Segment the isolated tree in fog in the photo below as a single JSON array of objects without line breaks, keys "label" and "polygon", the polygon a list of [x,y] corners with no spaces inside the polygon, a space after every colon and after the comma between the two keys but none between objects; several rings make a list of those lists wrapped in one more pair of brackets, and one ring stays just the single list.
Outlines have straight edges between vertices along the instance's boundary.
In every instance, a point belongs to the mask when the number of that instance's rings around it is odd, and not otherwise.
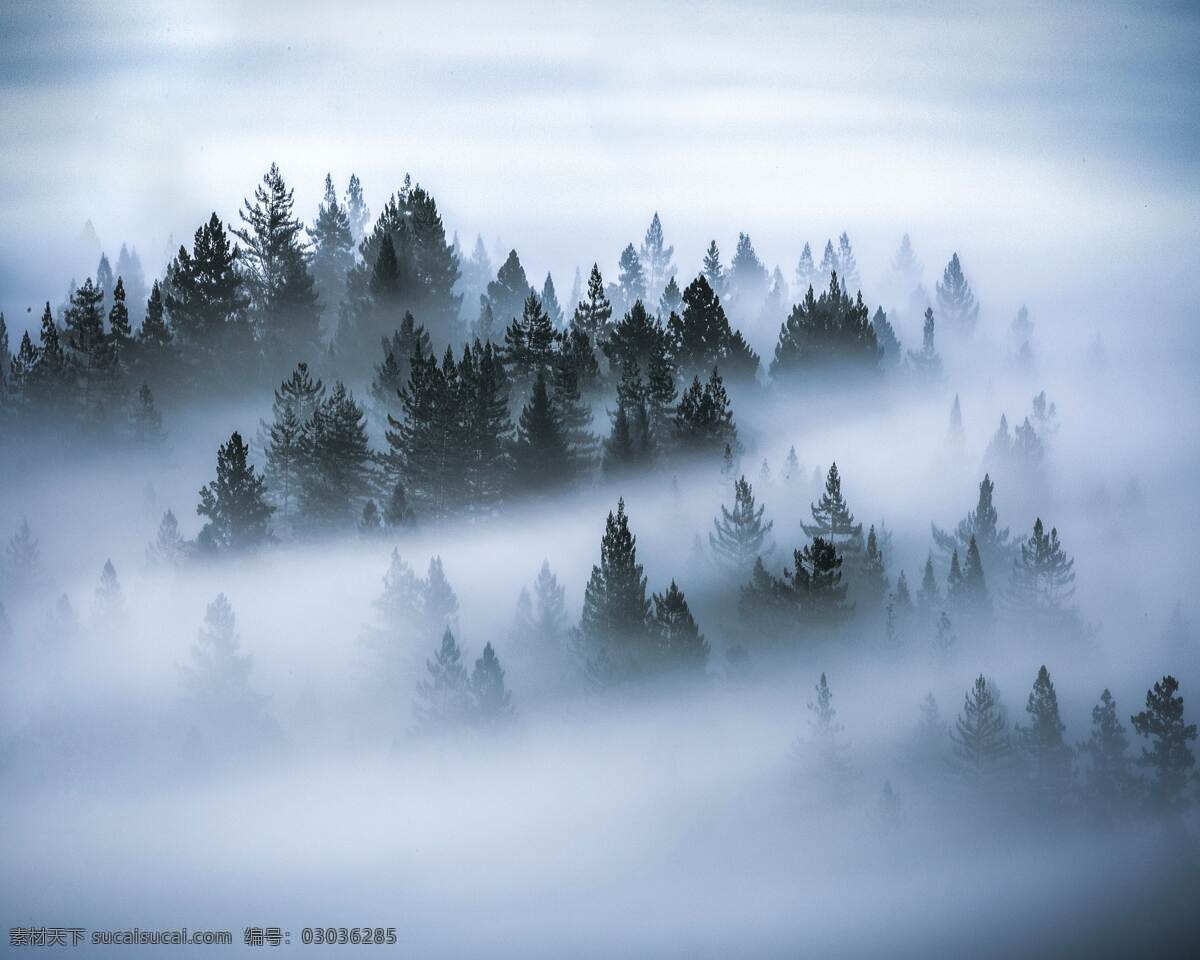
[{"label": "isolated tree in fog", "polygon": [[1029,726],[1015,728],[1019,742],[1032,765],[1032,774],[1038,807],[1043,810],[1064,803],[1068,798],[1072,774],[1071,749],[1064,740],[1065,727],[1060,718],[1056,692],[1046,667],[1041,665],[1027,702],[1026,711],[1030,718]]},{"label": "isolated tree in fog", "polygon": [[434,632],[453,625],[459,608],[458,599],[445,574],[443,565],[440,555],[431,558],[422,591],[422,612],[429,631]]},{"label": "isolated tree in fog", "polygon": [[909,234],[905,233],[902,238],[896,254],[892,261],[892,267],[904,279],[910,283],[919,280],[923,267],[916,255]]},{"label": "isolated tree in fog", "polygon": [[155,404],[153,392],[148,384],[143,382],[130,404],[128,415],[128,428],[130,437],[136,445],[146,448],[151,448],[162,444],[167,437],[162,428],[162,417]]},{"label": "isolated tree in fog", "polygon": [[472,709],[471,686],[466,668],[462,662],[462,653],[451,630],[446,628],[433,659],[426,662],[428,676],[418,682],[413,710],[419,732],[426,734],[440,734],[461,726],[470,721]]},{"label": "isolated tree in fog", "polygon": [[861,286],[861,278],[858,271],[856,259],[847,233],[843,232],[839,237],[838,256],[838,263],[843,280],[843,285],[847,291],[858,291]]},{"label": "isolated tree in fog", "polygon": [[615,513],[609,512],[601,545],[600,563],[594,567],[585,590],[579,637],[590,675],[603,685],[618,684],[642,671],[652,650],[649,638],[650,602],[646,595],[647,581],[637,560],[635,536],[630,532],[623,499],[620,499]]},{"label": "isolated tree in fog", "polygon": [[1129,741],[1125,730],[1119,719],[1115,699],[1106,687],[1092,712],[1092,728],[1087,741],[1079,745],[1079,752],[1087,758],[1086,773],[1086,796],[1089,806],[1099,815],[1110,818],[1128,810],[1132,803],[1138,786],[1132,769],[1132,759],[1128,753]]},{"label": "isolated tree in fog", "polygon": [[380,613],[385,628],[390,632],[413,629],[424,615],[424,584],[400,554],[398,548],[393,548],[388,569],[383,578],[383,591],[372,604]]},{"label": "isolated tree in fog", "polygon": [[476,659],[470,681],[471,703],[471,719],[476,728],[486,732],[494,732],[511,724],[515,716],[510,693],[505,685],[505,673],[495,653],[491,643],[487,643],[481,657]]},{"label": "isolated tree in fog", "polygon": [[674,246],[665,245],[661,221],[657,210],[653,216],[639,251],[639,260],[645,273],[646,297],[652,303],[661,296],[669,278],[673,279],[676,269],[672,261]]},{"label": "isolated tree in fog", "polygon": [[[832,694],[825,673],[821,673],[819,683],[815,686],[816,700],[807,704],[807,708],[811,715],[809,723],[813,745],[815,746],[818,761],[826,768],[826,772],[838,780],[844,779],[851,771],[845,754],[850,746],[840,738],[845,728],[837,719],[837,712],[832,703]],[[793,750],[794,755],[801,757],[807,752],[803,743],[797,743]]]},{"label": "isolated tree in fog", "polygon": [[935,322],[932,308],[927,308],[924,315],[922,346],[920,352],[908,351],[908,359],[910,367],[920,381],[929,384],[938,383],[942,378],[942,360],[936,350],[935,339]]},{"label": "isolated tree in fog", "polygon": [[548,661],[560,654],[569,631],[564,599],[564,589],[550,568],[548,561],[544,560],[534,584],[533,593],[523,587],[519,596],[512,631],[513,646],[532,660]]},{"label": "isolated tree in fog", "polygon": [[796,289],[801,292],[814,285],[818,280],[819,276],[810,244],[806,241],[801,252],[795,273]]},{"label": "isolated tree in fog", "polygon": [[841,490],[841,478],[835,461],[828,471],[824,491],[818,502],[810,505],[813,523],[800,522],[805,533],[809,537],[822,537],[854,564],[863,553],[862,524],[856,523]]},{"label": "isolated tree in fog", "polygon": [[727,289],[727,275],[722,263],[719,248],[715,239],[710,242],[703,259],[702,266],[702,272],[712,290],[719,296],[725,296]]},{"label": "isolated tree in fog", "polygon": [[265,482],[248,462],[249,449],[236,430],[228,442],[219,448],[217,458],[217,474],[215,480],[201,488],[197,514],[208,519],[201,532],[200,541],[204,547],[235,551],[257,547],[272,539],[267,523],[274,510],[266,501]]},{"label": "isolated tree in fog", "polygon": [[187,544],[180,532],[175,514],[169,508],[162,516],[155,538],[148,546],[146,553],[147,565],[152,568],[167,570],[177,569],[186,558]]},{"label": "isolated tree in fog", "polygon": [[265,699],[251,688],[252,657],[241,652],[234,611],[226,596],[222,592],[207,608],[203,624],[196,642],[191,647],[191,662],[183,667],[185,691],[188,698],[207,720],[239,736],[249,734],[248,724],[259,719]]},{"label": "isolated tree in fog", "polygon": [[533,292],[516,250],[512,249],[499,269],[496,278],[487,285],[487,296],[496,321],[506,327],[515,319],[521,316],[528,298]]},{"label": "isolated tree in fog", "polygon": [[827,240],[819,267],[819,272],[822,283],[841,271],[836,251],[831,240]]},{"label": "isolated tree in fog", "polygon": [[690,611],[684,595],[673,579],[665,594],[653,594],[653,626],[663,666],[670,670],[685,670],[690,673],[703,674],[709,651],[709,645],[700,631]]},{"label": "isolated tree in fog", "polygon": [[1074,560],[1066,555],[1059,541],[1057,531],[1054,527],[1047,534],[1039,517],[1035,522],[1031,537],[1020,545],[1020,556],[1014,563],[1006,605],[1014,617],[1040,631],[1051,632],[1076,619],[1076,611],[1070,604],[1074,594]]},{"label": "isolated tree in fog", "polygon": [[876,340],[881,352],[881,364],[886,368],[897,368],[903,360],[903,352],[893,327],[882,307],[877,307],[871,321]]},{"label": "isolated tree in fog", "polygon": [[995,486],[988,473],[980,483],[977,505],[958,524],[953,532],[947,532],[931,523],[931,531],[934,542],[947,560],[956,548],[964,556],[973,536],[976,541],[984,568],[990,571],[1002,571],[1009,567],[1013,556],[1013,548],[1008,527],[1000,528],[998,521],[998,514],[993,502]]},{"label": "isolated tree in fog", "polygon": [[773,521],[764,521],[765,506],[756,506],[752,487],[743,474],[734,484],[734,503],[732,509],[720,506],[721,516],[713,520],[714,530],[708,534],[710,546],[719,564],[735,575],[745,576],[754,565],[757,558],[770,556],[774,549],[774,544],[767,539],[773,527]]},{"label": "isolated tree in fog", "polygon": [[1145,709],[1132,717],[1133,728],[1138,735],[1150,741],[1150,749],[1143,748],[1139,764],[1153,773],[1150,789],[1151,802],[1165,810],[1176,809],[1182,802],[1196,760],[1189,744],[1197,738],[1197,725],[1184,723],[1184,699],[1177,695],[1180,683],[1169,674],[1147,691]]},{"label": "isolated tree in fog", "polygon": [[952,328],[964,334],[972,334],[978,318],[979,307],[962,269],[958,255],[955,251],[944,272],[943,280],[936,285],[937,299],[940,313],[949,323]]},{"label": "isolated tree in fog", "polygon": [[991,683],[981,674],[965,697],[963,709],[951,734],[955,754],[965,775],[972,779],[978,780],[995,771],[1010,753],[1011,745],[1007,722]]},{"label": "isolated tree in fog", "polygon": [[869,528],[867,540],[855,582],[856,596],[861,597],[863,608],[870,612],[877,611],[888,590],[888,582],[882,553],[880,549],[874,525]]}]

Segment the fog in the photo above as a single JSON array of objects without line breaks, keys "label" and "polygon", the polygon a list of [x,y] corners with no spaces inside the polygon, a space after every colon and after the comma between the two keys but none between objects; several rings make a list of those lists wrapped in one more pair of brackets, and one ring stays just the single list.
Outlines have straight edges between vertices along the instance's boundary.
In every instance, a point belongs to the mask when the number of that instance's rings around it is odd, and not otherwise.
[{"label": "fog", "polygon": [[[0,13],[0,301],[10,342],[0,361],[0,918],[15,956],[48,949],[20,944],[17,929],[86,928],[89,953],[117,957],[131,948],[91,941],[92,932],[230,930],[234,951],[347,952],[363,947],[305,943],[328,928],[395,928],[396,943],[370,949],[406,957],[1187,956],[1196,953],[1200,780],[1193,762],[1200,687],[1197,336],[1199,18],[1185,6],[13,4]],[[314,232],[328,170],[344,210],[352,172],[371,211],[342,267],[321,273],[322,241],[288,247],[316,280],[309,311],[264,282],[251,228],[237,216],[273,162]],[[868,312],[885,311],[899,352],[888,353],[883,325],[851,342],[853,298],[825,300],[828,272],[808,276],[839,333],[795,336],[799,358],[787,366],[787,317],[810,319],[796,271],[805,243],[817,262],[847,234],[838,268]],[[246,297],[223,314],[188,302],[188,254],[214,210],[228,230],[249,229],[230,271]],[[682,305],[659,308],[667,277],[642,285],[653,342],[647,364],[621,257],[660,216]],[[87,329],[89,278],[102,252],[115,268],[124,243],[142,261],[124,338],[110,286]],[[735,480],[751,484],[763,537],[730,562],[721,510],[735,511]],[[685,407],[691,377],[723,372],[735,433]],[[595,371],[570,352],[571,332],[587,328],[587,271],[594,262],[614,308],[586,349]],[[484,369],[493,349],[505,371],[494,449],[480,436]],[[410,310],[435,359],[422,379],[420,338],[387,381],[388,339]],[[377,219],[395,190],[411,224],[433,195],[445,237]],[[700,362],[690,353],[688,326],[719,315],[726,331]],[[388,252],[427,286],[390,294],[379,279]],[[563,315],[534,356],[550,272]],[[452,291],[413,249],[448,253],[458,239]],[[763,267],[749,282],[729,270],[741,232]],[[669,420],[630,440],[668,379]],[[167,343],[150,333],[149,287],[161,280]],[[852,516],[847,525],[818,516],[837,479]],[[722,308],[700,306],[714,237]],[[990,697],[996,729],[963,734],[980,696]],[[1150,695],[1176,680],[1183,714],[1156,713]],[[547,626],[544,563],[562,591],[559,620]],[[308,370],[324,382],[298,401],[280,381]],[[458,688],[437,658],[455,638],[465,672]],[[511,314],[504,259],[515,248],[523,271]],[[979,311],[949,293],[953,254]],[[278,947],[249,946],[247,927],[286,930]],[[705,649],[679,618],[668,623],[672,583]],[[762,361],[739,373],[734,330]],[[1110,690],[1119,730],[1101,729],[1101,693]],[[486,277],[469,273],[478,235],[488,256]],[[907,235],[920,263],[904,268],[896,249]],[[214,945],[178,945],[171,955],[210,956]],[[570,432],[571,412],[591,415],[590,434]],[[64,359],[52,364],[43,303]],[[785,288],[772,306],[770,273],[778,266]],[[937,595],[919,593],[928,560]]]}]

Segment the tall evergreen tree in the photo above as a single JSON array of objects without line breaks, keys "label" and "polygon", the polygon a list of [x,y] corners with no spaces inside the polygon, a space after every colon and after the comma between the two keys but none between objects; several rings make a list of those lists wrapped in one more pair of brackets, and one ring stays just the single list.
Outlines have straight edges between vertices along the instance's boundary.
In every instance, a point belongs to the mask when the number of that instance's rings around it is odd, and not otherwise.
[{"label": "tall evergreen tree", "polygon": [[795,271],[796,287],[799,292],[815,285],[820,277],[815,264],[810,244],[805,242]]},{"label": "tall evergreen tree", "polygon": [[608,295],[618,313],[627,312],[637,302],[647,300],[647,291],[645,271],[636,251],[632,244],[628,244],[622,252],[618,261],[618,274],[617,283],[609,288]]},{"label": "tall evergreen tree", "polygon": [[274,509],[266,501],[264,480],[256,474],[254,466],[248,463],[248,448],[236,430],[219,449],[217,457],[217,474],[215,480],[201,488],[197,514],[208,519],[201,533],[201,543],[208,548],[236,551],[258,547],[272,538],[267,524]]},{"label": "tall evergreen tree", "polygon": [[597,346],[607,340],[613,309],[605,291],[602,277],[597,265],[594,263],[588,279],[586,296],[577,303],[572,321],[572,328],[584,332],[593,346]]},{"label": "tall evergreen tree", "polygon": [[250,655],[242,653],[233,608],[223,592],[207,607],[203,625],[196,641],[191,648],[191,662],[184,667],[184,683],[187,700],[213,726],[223,729],[235,739],[247,737],[253,728],[261,724],[265,698],[254,689],[249,680],[253,663]]},{"label": "tall evergreen tree", "polygon": [[909,365],[919,379],[926,383],[938,383],[942,377],[942,361],[936,350],[935,343],[935,325],[933,312],[931,308],[927,308],[925,312],[923,331],[923,344],[920,352],[908,351]]},{"label": "tall evergreen tree", "polygon": [[1016,730],[1020,744],[1032,764],[1032,774],[1035,793],[1034,802],[1041,813],[1059,807],[1069,799],[1072,771],[1071,749],[1064,740],[1065,727],[1060,718],[1056,692],[1046,667],[1041,665],[1027,703],[1026,710],[1030,717],[1030,726]]},{"label": "tall evergreen tree", "polygon": [[692,384],[682,395],[676,411],[675,424],[676,440],[682,450],[691,453],[708,453],[737,446],[737,432],[730,403],[718,369],[714,367],[708,380],[702,387],[698,376],[694,378]]},{"label": "tall evergreen tree", "polygon": [[728,297],[736,315],[744,320],[752,319],[757,315],[768,289],[769,275],[755,251],[749,235],[739,232],[738,242],[730,266],[727,282]]},{"label": "tall evergreen tree", "polygon": [[[463,493],[472,512],[479,517],[486,517],[495,511],[508,491],[510,472],[509,442],[512,426],[509,416],[509,382],[499,355],[492,345],[475,342],[474,349],[464,348],[459,368],[463,426],[460,438],[463,462],[462,479]],[[447,470],[453,461],[446,460]]]},{"label": "tall evergreen tree", "polygon": [[570,454],[564,428],[548,392],[544,372],[538,371],[533,390],[520,415],[513,452],[518,488],[525,493],[536,493],[554,489],[569,479],[571,469]]},{"label": "tall evergreen tree", "polygon": [[[596,454],[596,441],[591,431],[592,413],[590,405],[583,399],[584,385],[594,383],[598,372],[595,359],[585,333],[573,328],[559,332],[553,363],[553,405],[563,429],[568,451],[569,477],[574,478],[583,476],[591,470]],[[653,380],[649,386],[652,397],[654,385]]]},{"label": "tall evergreen tree", "polygon": [[805,533],[809,537],[820,536],[833,545],[842,556],[851,560],[852,565],[856,564],[864,549],[861,523],[856,523],[841,490],[841,478],[835,461],[828,471],[824,492],[818,502],[810,505],[813,523],[800,522]]},{"label": "tall evergreen tree", "polygon": [[699,375],[717,365],[735,377],[751,379],[757,371],[759,363],[758,357],[737,332],[733,331],[720,300],[704,275],[700,274],[684,291],[682,315],[670,315],[667,327],[674,362],[682,375]]},{"label": "tall evergreen tree", "polygon": [[1065,554],[1054,527],[1047,535],[1039,517],[1035,522],[1031,537],[1020,545],[1020,556],[1014,563],[1006,606],[1013,617],[1043,635],[1056,634],[1062,636],[1064,629],[1073,632],[1077,627],[1077,611],[1070,604],[1074,594],[1074,560]]},{"label": "tall evergreen tree", "polygon": [[1007,722],[992,685],[984,676],[980,675],[964,699],[964,707],[950,735],[954,745],[954,751],[965,777],[981,785],[996,773],[1011,751],[1011,743]]},{"label": "tall evergreen tree", "polygon": [[888,582],[883,555],[880,549],[874,525],[869,530],[856,581],[856,596],[861,598],[862,607],[869,612],[877,612],[888,590]]},{"label": "tall evergreen tree", "polygon": [[861,286],[861,278],[858,272],[856,260],[847,233],[843,232],[839,237],[838,262],[843,280],[843,284],[847,291],[858,291]]},{"label": "tall evergreen tree", "polygon": [[893,327],[882,307],[877,307],[871,322],[877,343],[881,352],[881,365],[886,369],[896,369],[903,360],[903,352]]},{"label": "tall evergreen tree", "polygon": [[162,291],[158,280],[154,280],[146,305],[145,314],[138,336],[138,340],[143,356],[154,351],[159,356],[171,344],[172,334],[165,321],[165,308]]},{"label": "tall evergreen tree", "polygon": [[669,670],[679,670],[694,674],[703,674],[709,652],[709,646],[695,622],[683,593],[673,579],[665,594],[653,594],[653,627],[663,667]]},{"label": "tall evergreen tree", "polygon": [[274,394],[272,423],[260,423],[260,443],[266,448],[266,463],[264,477],[269,495],[282,516],[288,518],[298,497],[305,466],[306,448],[313,417],[323,401],[325,390],[321,381],[312,379],[307,363],[302,361]]},{"label": "tall evergreen tree", "polygon": [[939,310],[942,316],[948,320],[952,329],[962,334],[969,334],[973,332],[978,318],[979,308],[969,284],[963,272],[957,252],[955,252],[944,271],[942,280],[936,287]]},{"label": "tall evergreen tree", "polygon": [[426,663],[428,677],[418,682],[414,713],[418,731],[426,735],[439,735],[451,732],[465,725],[472,718],[471,683],[462,660],[462,653],[451,630],[447,628],[443,633],[441,643],[433,658]]},{"label": "tall evergreen tree", "polygon": [[147,566],[153,569],[166,570],[178,569],[186,559],[187,545],[179,530],[177,518],[169,508],[162,516],[154,541],[148,545],[146,553]]},{"label": "tall evergreen tree", "polygon": [[660,322],[666,323],[672,314],[680,313],[682,306],[682,292],[673,274],[664,287],[658,301],[658,315]]},{"label": "tall evergreen tree", "polygon": [[710,241],[702,262],[702,272],[712,290],[719,296],[725,296],[727,289],[727,275],[721,261],[720,252],[715,239]]},{"label": "tall evergreen tree", "polygon": [[505,327],[521,316],[528,299],[533,292],[515,249],[510,251],[505,262],[499,269],[495,280],[488,284],[487,295],[494,316],[497,322]]},{"label": "tall evergreen tree", "polygon": [[714,531],[708,534],[709,544],[718,563],[734,575],[745,576],[759,558],[770,557],[775,545],[768,539],[774,521],[763,521],[765,506],[756,506],[752,487],[743,474],[735,483],[733,509],[721,506],[721,516],[713,521]]},{"label": "tall evergreen tree", "polygon": [[1128,753],[1128,736],[1118,717],[1116,703],[1107,687],[1092,711],[1092,729],[1086,742],[1080,744],[1079,751],[1088,758],[1085,777],[1085,797],[1090,808],[1103,818],[1112,818],[1130,810],[1137,786],[1132,767],[1132,760]]},{"label": "tall evergreen tree", "polygon": [[340,381],[314,411],[303,435],[300,482],[298,493],[299,507],[306,524],[315,528],[346,528],[358,515],[373,486],[373,456],[368,445],[364,412]]},{"label": "tall evergreen tree", "polygon": [[956,550],[965,555],[973,537],[976,541],[984,568],[993,571],[1003,570],[1010,565],[1013,555],[1013,548],[1008,527],[1000,528],[998,521],[998,513],[994,505],[993,498],[995,486],[988,473],[979,484],[979,495],[976,507],[961,520],[953,532],[946,532],[931,523],[931,531],[934,542],[946,559]]},{"label": "tall evergreen tree", "polygon": [[551,274],[547,273],[541,295],[541,303],[554,331],[560,330],[564,324],[564,313],[558,299],[554,283]]},{"label": "tall evergreen tree", "polygon": [[646,669],[654,651],[650,623],[650,601],[646,596],[646,579],[637,560],[635,536],[630,532],[622,498],[615,513],[609,512],[601,545],[600,564],[593,567],[585,592],[579,635],[589,674],[601,685],[615,685],[638,676]]},{"label": "tall evergreen tree", "polygon": [[847,601],[847,587],[842,581],[843,557],[839,556],[833,544],[818,535],[808,546],[794,552],[794,569],[790,575],[785,570],[785,579],[790,579],[793,591],[798,600],[802,616],[813,625],[820,627],[834,627],[848,619],[853,613],[854,603]]},{"label": "tall evergreen tree", "polygon": [[668,281],[677,271],[672,261],[674,247],[665,244],[661,221],[656,210],[649,225],[639,251],[639,259],[645,274],[646,292],[645,296],[653,303],[659,299]]},{"label": "tall evergreen tree", "polygon": [[130,346],[133,342],[133,337],[128,308],[126,302],[126,293],[123,278],[118,276],[112,292],[112,305],[108,315],[109,327],[109,338],[118,358],[127,360]]},{"label": "tall evergreen tree", "polygon": [[365,202],[360,179],[353,172],[349,179],[344,204],[353,241],[356,245],[363,240],[366,229],[370,221],[370,212]]},{"label": "tall evergreen tree", "polygon": [[1184,723],[1184,699],[1177,695],[1179,684],[1175,677],[1167,675],[1146,692],[1146,709],[1131,717],[1134,730],[1138,735],[1151,741],[1150,749],[1143,748],[1139,764],[1153,773],[1150,794],[1151,802],[1163,810],[1173,810],[1181,805],[1196,760],[1189,743],[1197,739],[1197,725]]},{"label": "tall evergreen tree", "polygon": [[239,265],[240,249],[232,244],[220,219],[213,213],[208,222],[196,230],[191,253],[182,245],[168,269],[165,302],[172,328],[193,365],[199,371],[201,364],[211,364],[220,351],[228,358],[230,350],[250,348],[252,334],[244,313],[250,301]]},{"label": "tall evergreen tree", "polygon": [[515,718],[510,694],[505,684],[505,672],[501,666],[491,643],[486,643],[482,657],[476,659],[470,681],[471,699],[471,718],[475,728],[487,732],[496,732],[510,725]]},{"label": "tall evergreen tree", "polygon": [[801,302],[795,305],[781,328],[770,370],[772,378],[790,378],[808,371],[833,368],[870,372],[878,369],[881,353],[869,312],[860,295],[853,301],[834,272],[831,276],[829,289],[816,298],[811,285]]},{"label": "tall evergreen tree", "polygon": [[152,448],[161,445],[167,436],[162,428],[162,417],[155,404],[154,396],[148,384],[143,382],[131,402],[128,416],[130,437],[136,445],[145,448]]},{"label": "tall evergreen tree", "polygon": [[513,646],[531,662],[545,666],[561,659],[569,631],[564,599],[565,591],[551,570],[548,561],[544,560],[534,584],[533,594],[523,588],[518,603],[512,633]]},{"label": "tall evergreen tree", "polygon": [[902,238],[896,254],[892,261],[892,267],[906,282],[913,283],[919,281],[923,266],[915,253],[909,234],[905,233]]},{"label": "tall evergreen tree", "polygon": [[610,413],[612,422],[610,435],[604,446],[603,465],[605,472],[614,476],[626,471],[648,466],[654,455],[654,440],[651,430],[646,388],[636,361],[629,361],[625,366],[622,378],[618,385],[616,410]]},{"label": "tall evergreen tree", "polygon": [[355,263],[355,240],[348,211],[338,200],[331,175],[326,173],[323,198],[313,225],[308,231],[312,249],[312,274],[318,296],[327,318],[336,317],[338,308],[344,296],[347,274]]}]

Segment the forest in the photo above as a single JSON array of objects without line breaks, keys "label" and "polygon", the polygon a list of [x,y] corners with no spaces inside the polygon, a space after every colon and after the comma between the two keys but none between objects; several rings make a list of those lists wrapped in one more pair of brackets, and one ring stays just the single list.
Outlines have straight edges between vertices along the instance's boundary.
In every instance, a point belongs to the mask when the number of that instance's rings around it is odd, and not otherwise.
[{"label": "forest", "polygon": [[[1135,472],[1081,486],[1073,419],[1095,414],[1081,398],[1114,369],[1100,335],[1079,335],[1070,368],[1042,355],[1029,309],[1010,318],[1000,351],[982,343],[969,265],[952,251],[931,286],[910,236],[898,240],[887,275],[868,283],[903,305],[868,300],[848,233],[800,248],[790,269],[767,268],[744,232],[727,257],[714,238],[699,263],[678,262],[657,212],[607,279],[598,259],[561,285],[529,277],[516,248],[493,258],[480,236],[469,254],[446,229],[435,198],[409,176],[372,213],[356,175],[340,191],[328,175],[319,207],[303,222],[282,171],[273,163],[230,221],[213,212],[156,272],[124,244],[23,329],[0,316],[0,424],[8,531],[0,582],[4,701],[0,757],[11,817],[57,783],[73,784],[53,802],[73,805],[94,790],[114,800],[156,771],[189,799],[237,783],[291,821],[306,819],[267,783],[328,792],[341,777],[372,796],[365,817],[389,794],[405,816],[468,821],[466,839],[442,841],[450,867],[458,841],[510,848],[543,813],[573,856],[598,858],[593,844],[646,836],[650,870],[674,877],[678,855],[707,877],[714,855],[777,892],[796,844],[818,843],[832,886],[892,856],[947,877],[942,850],[977,860],[1011,885],[1025,869],[1082,884],[1074,910],[1116,902],[1091,874],[1117,866],[1143,879],[1159,918],[1174,915],[1197,873],[1196,709],[1185,707],[1200,680],[1196,633],[1175,596],[1130,616],[1113,615],[1113,590],[1136,607],[1147,534],[1161,520]],[[634,827],[599,798],[615,793],[655,807]],[[74,524],[103,562],[90,574],[73,574]],[[1129,934],[1116,911],[1075,944]],[[525,806],[489,841],[487,807]],[[524,852],[517,866],[540,877],[555,861]],[[601,857],[600,894],[626,904]],[[27,503],[12,494],[36,478],[43,491]],[[781,833],[780,849],[763,849],[762,824]],[[681,900],[671,895],[660,904],[674,928]],[[985,921],[998,951],[1014,936]],[[971,895],[944,889],[969,917]],[[776,911],[768,938],[790,935]],[[381,849],[404,843],[375,826]],[[884,914],[912,908],[889,894]],[[573,786],[544,783],[558,769]]]}]

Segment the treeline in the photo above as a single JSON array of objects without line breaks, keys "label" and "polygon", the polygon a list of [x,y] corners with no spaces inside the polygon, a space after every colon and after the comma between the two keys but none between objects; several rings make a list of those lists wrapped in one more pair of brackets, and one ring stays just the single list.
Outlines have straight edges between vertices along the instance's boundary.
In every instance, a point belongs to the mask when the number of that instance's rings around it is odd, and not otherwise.
[{"label": "treeline", "polygon": [[[562,303],[551,276],[536,290],[513,249],[494,273],[481,240],[468,258],[446,231],[433,196],[409,180],[387,199],[373,225],[356,176],[340,200],[330,177],[311,227],[296,217],[292,192],[274,164],[239,212],[239,226],[227,225],[214,212],[147,290],[137,256],[123,252],[116,275],[103,256],[96,276],[72,288],[57,317],[47,301],[39,329],[13,343],[0,316],[0,422],[7,427],[47,423],[103,433],[126,432],[135,442],[154,444],[162,435],[156,396],[180,401],[222,391],[258,390],[302,361],[315,374],[372,392],[383,416],[403,408],[398,394],[417,356],[453,354],[456,366],[469,348],[476,362],[489,348],[512,388],[508,413],[516,423],[540,376],[560,407],[616,394],[618,461],[654,456],[655,418],[697,382],[706,383],[716,370],[730,382],[794,383],[816,373],[864,371],[872,377],[903,369],[917,381],[939,380],[942,366],[934,345],[934,315],[919,282],[920,268],[906,236],[893,266],[927,310],[922,349],[904,352],[886,315],[863,304],[852,246],[844,233],[816,267],[807,243],[795,271],[795,302],[779,268],[769,275],[744,233],[727,268],[714,240],[693,279],[678,274],[656,213],[639,250],[630,243],[620,255],[617,280],[606,284],[596,264]],[[937,288],[937,309],[955,331],[971,330],[979,309],[955,254]],[[766,370],[735,323],[779,331],[773,357]],[[578,415],[566,429],[587,429]]]}]

